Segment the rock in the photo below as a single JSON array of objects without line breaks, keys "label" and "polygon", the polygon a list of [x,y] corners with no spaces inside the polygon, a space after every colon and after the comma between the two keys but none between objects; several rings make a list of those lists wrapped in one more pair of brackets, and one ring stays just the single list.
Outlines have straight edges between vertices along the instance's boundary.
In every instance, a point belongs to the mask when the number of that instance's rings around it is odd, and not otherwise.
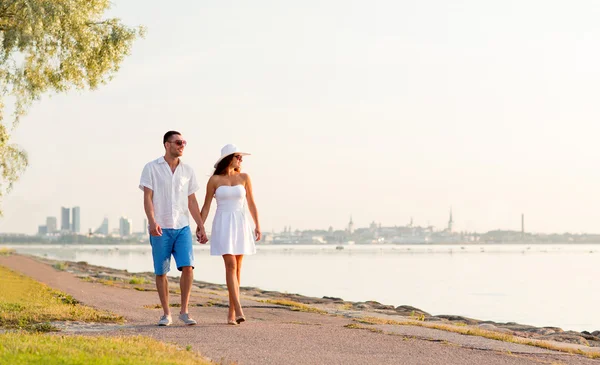
[{"label": "rock", "polygon": [[[579,335],[587,340],[598,341],[600,341],[600,339],[599,337],[589,333],[590,332],[584,331],[579,334]],[[576,335],[577,333],[578,332],[571,333],[573,332],[569,331],[569,334],[572,334]]]},{"label": "rock", "polygon": [[[540,330],[542,330],[540,328],[528,325],[524,325],[512,322],[507,322],[509,323],[501,324],[503,323],[495,324],[499,327],[511,330],[516,332],[529,333],[535,333]],[[554,333],[555,331],[547,329],[541,331],[540,334],[547,334]],[[531,336],[526,336],[529,337]]]},{"label": "rock", "polygon": [[406,305],[402,305],[395,308],[396,312],[402,315],[409,316],[413,315],[418,316],[424,316],[428,317],[432,316],[428,313],[417,308],[410,306]]},{"label": "rock", "polygon": [[514,332],[510,330],[505,328],[501,328],[494,325],[490,323],[482,323],[477,326],[480,328],[480,329],[490,331],[503,333],[508,334],[514,334]]},{"label": "rock", "polygon": [[600,337],[600,330],[595,330],[597,331],[593,331],[592,334],[593,335],[599,337]]},{"label": "rock", "polygon": [[479,321],[474,319],[461,316],[453,315],[438,315],[437,317],[443,318],[447,319],[452,322],[460,322],[464,323],[468,325],[477,325],[481,322]]},{"label": "rock", "polygon": [[330,300],[336,302],[343,302],[343,299],[335,297],[333,297],[323,296],[323,299]]},{"label": "rock", "polygon": [[497,324],[498,327],[505,329],[510,330],[514,332],[518,335],[522,337],[528,337],[526,338],[534,337],[542,335],[548,335],[556,333],[556,328],[544,327],[541,328],[527,325],[514,324],[508,325],[510,324]]},{"label": "rock", "polygon": [[438,317],[436,316],[427,316],[423,319],[427,322],[450,322],[447,319]]},{"label": "rock", "polygon": [[394,310],[394,306],[390,305],[385,305],[380,303],[376,301],[368,301],[364,303],[368,304],[371,308],[376,309],[382,309],[384,310],[389,309]]},{"label": "rock", "polygon": [[556,332],[555,330],[547,328],[541,328],[531,331],[532,332],[536,334],[543,335],[548,335],[555,334]]},{"label": "rock", "polygon": [[369,305],[362,303],[355,303],[353,306],[358,309],[370,309],[371,307]]},{"label": "rock", "polygon": [[548,340],[562,342],[571,343],[580,345],[589,346],[589,342],[584,338],[582,336],[570,334],[562,333],[553,334],[538,337],[535,339]]}]

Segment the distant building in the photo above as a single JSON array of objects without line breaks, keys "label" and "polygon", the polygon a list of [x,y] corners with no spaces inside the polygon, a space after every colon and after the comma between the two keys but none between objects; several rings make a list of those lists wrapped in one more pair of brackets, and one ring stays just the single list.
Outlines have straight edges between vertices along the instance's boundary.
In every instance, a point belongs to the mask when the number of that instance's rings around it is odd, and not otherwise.
[{"label": "distant building", "polygon": [[131,220],[125,217],[120,217],[119,233],[121,237],[126,237],[131,235],[132,231],[131,229],[132,225]]},{"label": "distant building", "polygon": [[71,230],[70,213],[70,209],[68,208],[62,207],[61,210],[61,231],[69,231]]},{"label": "distant building", "polygon": [[452,209],[451,207],[449,215],[448,228],[448,232],[453,232],[453,218]]},{"label": "distant building", "polygon": [[108,236],[109,232],[108,218],[105,217],[103,220],[102,224],[100,226],[94,233],[95,234],[101,234],[107,236]]},{"label": "distant building", "polygon": [[47,226],[43,225],[39,225],[41,226],[38,226],[38,235],[46,235],[48,232]]},{"label": "distant building", "polygon": [[148,233],[148,220],[145,218],[144,217],[142,231],[143,235],[147,235]]},{"label": "distant building", "polygon": [[50,234],[56,233],[57,231],[57,218],[55,217],[47,217],[46,220],[47,233]]},{"label": "distant building", "polygon": [[81,232],[80,231],[80,207],[73,207],[72,210],[72,221],[71,228],[72,232],[77,233]]}]

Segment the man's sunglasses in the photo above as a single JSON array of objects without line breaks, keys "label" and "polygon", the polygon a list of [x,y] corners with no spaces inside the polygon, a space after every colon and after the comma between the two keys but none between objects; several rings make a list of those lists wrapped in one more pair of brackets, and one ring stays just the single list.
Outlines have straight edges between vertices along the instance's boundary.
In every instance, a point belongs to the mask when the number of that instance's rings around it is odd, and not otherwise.
[{"label": "man's sunglasses", "polygon": [[176,140],[174,141],[169,141],[169,143],[174,143],[179,146],[186,146],[187,144],[188,143],[184,140]]}]

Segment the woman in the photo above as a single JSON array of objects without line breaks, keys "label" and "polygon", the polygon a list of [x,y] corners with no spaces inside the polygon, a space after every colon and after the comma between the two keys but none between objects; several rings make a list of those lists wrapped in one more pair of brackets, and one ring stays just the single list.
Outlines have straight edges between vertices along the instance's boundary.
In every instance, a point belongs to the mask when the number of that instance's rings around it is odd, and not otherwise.
[{"label": "woman", "polygon": [[[244,156],[250,154],[240,152],[235,145],[229,144],[222,148],[220,157],[214,165],[215,169],[207,184],[206,195],[201,214],[203,221],[207,218],[213,197],[217,199],[217,210],[213,222],[210,243],[211,255],[219,255],[223,257],[226,271],[226,281],[229,294],[229,308],[227,323],[233,325],[240,324],[246,320],[240,302],[240,275],[243,256],[256,253],[255,242],[261,240],[261,233],[257,209],[254,201],[250,177],[245,173],[241,173],[241,164]],[[246,201],[255,226],[254,232],[251,223],[246,213]]]}]

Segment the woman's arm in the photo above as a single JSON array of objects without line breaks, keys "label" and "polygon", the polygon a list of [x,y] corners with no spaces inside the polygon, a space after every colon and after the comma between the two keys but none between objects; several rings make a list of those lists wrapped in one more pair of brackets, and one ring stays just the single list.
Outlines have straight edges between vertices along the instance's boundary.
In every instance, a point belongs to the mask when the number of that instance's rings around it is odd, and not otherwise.
[{"label": "woman's arm", "polygon": [[214,176],[210,177],[207,183],[205,199],[200,213],[202,221],[203,222],[205,222],[209,213],[212,200],[214,196],[216,188],[216,180]]},{"label": "woman's arm", "polygon": [[246,198],[248,203],[248,207],[255,224],[255,240],[260,241],[262,235],[261,232],[257,208],[255,203],[252,189],[252,185],[250,177],[248,174],[244,174],[245,185],[246,193]]},{"label": "woman's arm", "polygon": [[205,230],[204,226],[204,222],[201,218],[200,210],[198,204],[196,197],[194,193],[188,196],[188,208],[193,218],[196,222],[197,226],[196,233],[198,237],[200,243],[205,244],[208,240]]}]

